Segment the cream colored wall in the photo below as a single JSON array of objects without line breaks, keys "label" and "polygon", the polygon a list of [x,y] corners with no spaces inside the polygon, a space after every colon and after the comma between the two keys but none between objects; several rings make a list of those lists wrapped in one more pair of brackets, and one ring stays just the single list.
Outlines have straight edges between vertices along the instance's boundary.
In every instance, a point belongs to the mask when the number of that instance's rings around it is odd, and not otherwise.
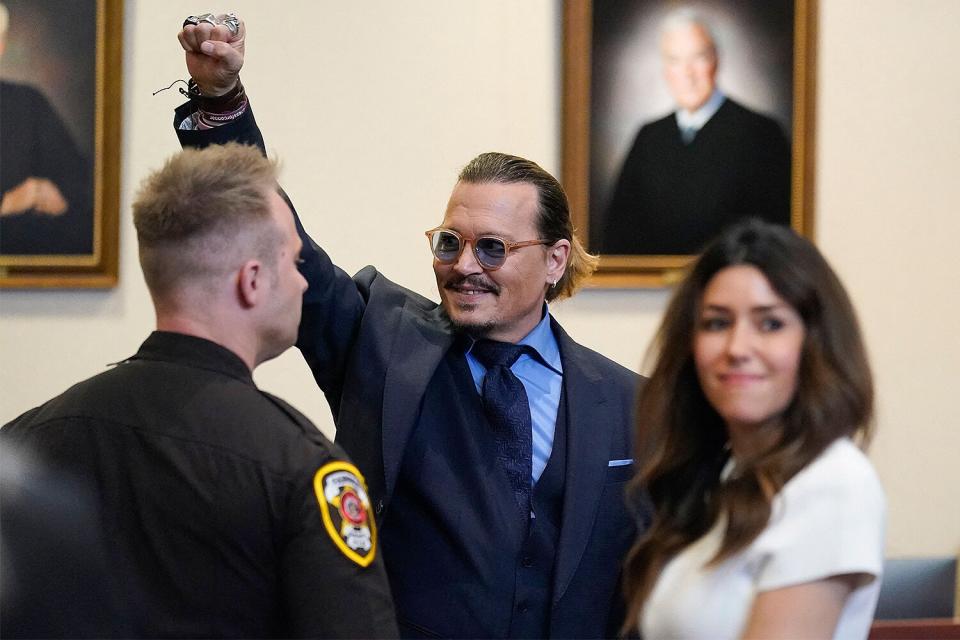
[{"label": "cream colored wall", "polygon": [[960,546],[960,406],[957,399],[960,376],[960,252],[956,249],[960,231],[960,130],[956,117],[960,102],[960,76],[954,67],[955,44],[960,34],[960,3],[951,0],[844,2],[822,1],[817,170],[818,241],[850,290],[864,326],[877,380],[879,433],[871,452],[888,493],[890,516],[887,546],[892,553],[958,553]]},{"label": "cream colored wall", "polygon": [[[307,2],[266,3],[238,0],[231,5],[249,22],[248,62],[243,75],[271,150],[285,162],[283,179],[310,230],[341,265],[351,272],[372,261],[391,277],[429,296],[435,293],[422,231],[439,221],[456,172],[474,154],[495,148],[538,159],[549,171],[559,172],[560,3],[553,0],[414,1],[365,3]],[[951,63],[960,29],[960,3],[950,0],[873,0],[867,8],[857,0],[821,2],[817,168],[818,240],[854,296],[865,326],[878,379],[879,435],[871,452],[890,497],[890,554],[954,553],[960,550],[960,509],[956,508],[960,473],[960,409],[952,397],[960,380],[960,303],[956,300],[960,257],[951,249],[960,232],[960,200],[960,128],[956,124],[960,79]],[[129,207],[138,181],[178,147],[168,123],[179,96],[170,91],[151,97],[151,92],[184,75],[181,52],[174,35],[183,17],[199,8],[194,2],[126,2],[122,172],[121,285],[113,291],[3,292],[0,296],[0,421],[5,421],[134,351],[154,320],[138,268]],[[664,291],[587,291],[552,310],[577,339],[636,369],[665,304]],[[297,353],[290,352],[256,372],[260,385],[288,399],[330,433],[333,422]]]}]

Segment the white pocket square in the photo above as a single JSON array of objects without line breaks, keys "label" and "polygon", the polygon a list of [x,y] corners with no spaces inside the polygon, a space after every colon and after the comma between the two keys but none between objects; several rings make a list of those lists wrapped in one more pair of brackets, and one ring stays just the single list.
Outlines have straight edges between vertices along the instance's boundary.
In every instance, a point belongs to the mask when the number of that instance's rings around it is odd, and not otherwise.
[{"label": "white pocket square", "polygon": [[619,459],[617,460],[610,460],[608,463],[608,467],[616,467],[630,465],[635,461],[632,459]]}]

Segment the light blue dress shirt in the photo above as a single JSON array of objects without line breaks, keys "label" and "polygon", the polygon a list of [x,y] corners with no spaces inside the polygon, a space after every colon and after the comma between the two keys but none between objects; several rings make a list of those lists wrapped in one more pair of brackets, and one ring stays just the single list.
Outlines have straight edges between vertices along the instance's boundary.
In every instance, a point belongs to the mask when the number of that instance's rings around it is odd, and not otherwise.
[{"label": "light blue dress shirt", "polygon": [[[541,322],[518,343],[530,346],[539,354],[540,358],[523,353],[510,369],[522,383],[527,394],[531,412],[532,432],[532,483],[536,483],[546,466],[552,451],[562,385],[562,367],[558,343],[550,325],[549,310],[546,306]],[[481,393],[486,368],[472,355],[472,344],[466,356],[478,393]]]}]

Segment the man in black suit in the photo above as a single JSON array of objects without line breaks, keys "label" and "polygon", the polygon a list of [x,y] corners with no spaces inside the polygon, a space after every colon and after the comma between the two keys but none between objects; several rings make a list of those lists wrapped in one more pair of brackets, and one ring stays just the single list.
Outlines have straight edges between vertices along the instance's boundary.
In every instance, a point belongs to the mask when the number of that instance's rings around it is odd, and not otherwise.
[{"label": "man in black suit", "polygon": [[717,53],[714,39],[706,22],[697,13],[681,8],[663,22],[661,45],[665,78],[679,110],[640,128],[622,168],[599,235],[601,252],[612,254],[694,254],[724,227],[741,218],[751,216],[782,224],[790,223],[790,149],[783,132],[776,122],[729,99],[716,87]]},{"label": "man in black suit", "polygon": [[[572,340],[550,315],[547,303],[572,295],[596,264],[573,235],[566,196],[556,180],[532,161],[492,152],[476,157],[461,173],[439,227],[428,232],[441,305],[397,285],[369,266],[350,278],[299,226],[304,245],[302,271],[311,285],[304,298],[298,345],[334,411],[338,441],[351,455],[368,479],[403,637],[610,637],[623,620],[618,578],[623,557],[649,514],[630,515],[624,503],[624,482],[632,475],[631,444],[633,398],[638,376]],[[198,146],[235,140],[264,145],[237,75],[243,63],[244,25],[206,16],[189,18],[179,36],[200,95],[178,109],[174,122],[183,145]],[[516,351],[509,362],[492,362],[489,354]],[[499,394],[500,385],[513,385],[511,393]]]}]

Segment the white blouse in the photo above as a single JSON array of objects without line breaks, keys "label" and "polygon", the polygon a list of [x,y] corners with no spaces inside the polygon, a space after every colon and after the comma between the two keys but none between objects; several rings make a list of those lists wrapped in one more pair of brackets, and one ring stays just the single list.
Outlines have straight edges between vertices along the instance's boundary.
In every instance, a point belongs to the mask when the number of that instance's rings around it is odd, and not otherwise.
[{"label": "white blouse", "polygon": [[834,634],[835,639],[864,639],[868,634],[879,592],[883,561],[886,505],[882,487],[868,458],[846,437],[833,442],[820,456],[788,481],[774,500],[768,527],[744,550],[716,566],[705,567],[719,548],[725,528],[723,517],[708,533],[674,557],[663,570],[645,606],[640,622],[644,640],[683,638],[740,638],[747,624],[756,594],[845,574],[865,574],[865,578],[847,599]]}]

